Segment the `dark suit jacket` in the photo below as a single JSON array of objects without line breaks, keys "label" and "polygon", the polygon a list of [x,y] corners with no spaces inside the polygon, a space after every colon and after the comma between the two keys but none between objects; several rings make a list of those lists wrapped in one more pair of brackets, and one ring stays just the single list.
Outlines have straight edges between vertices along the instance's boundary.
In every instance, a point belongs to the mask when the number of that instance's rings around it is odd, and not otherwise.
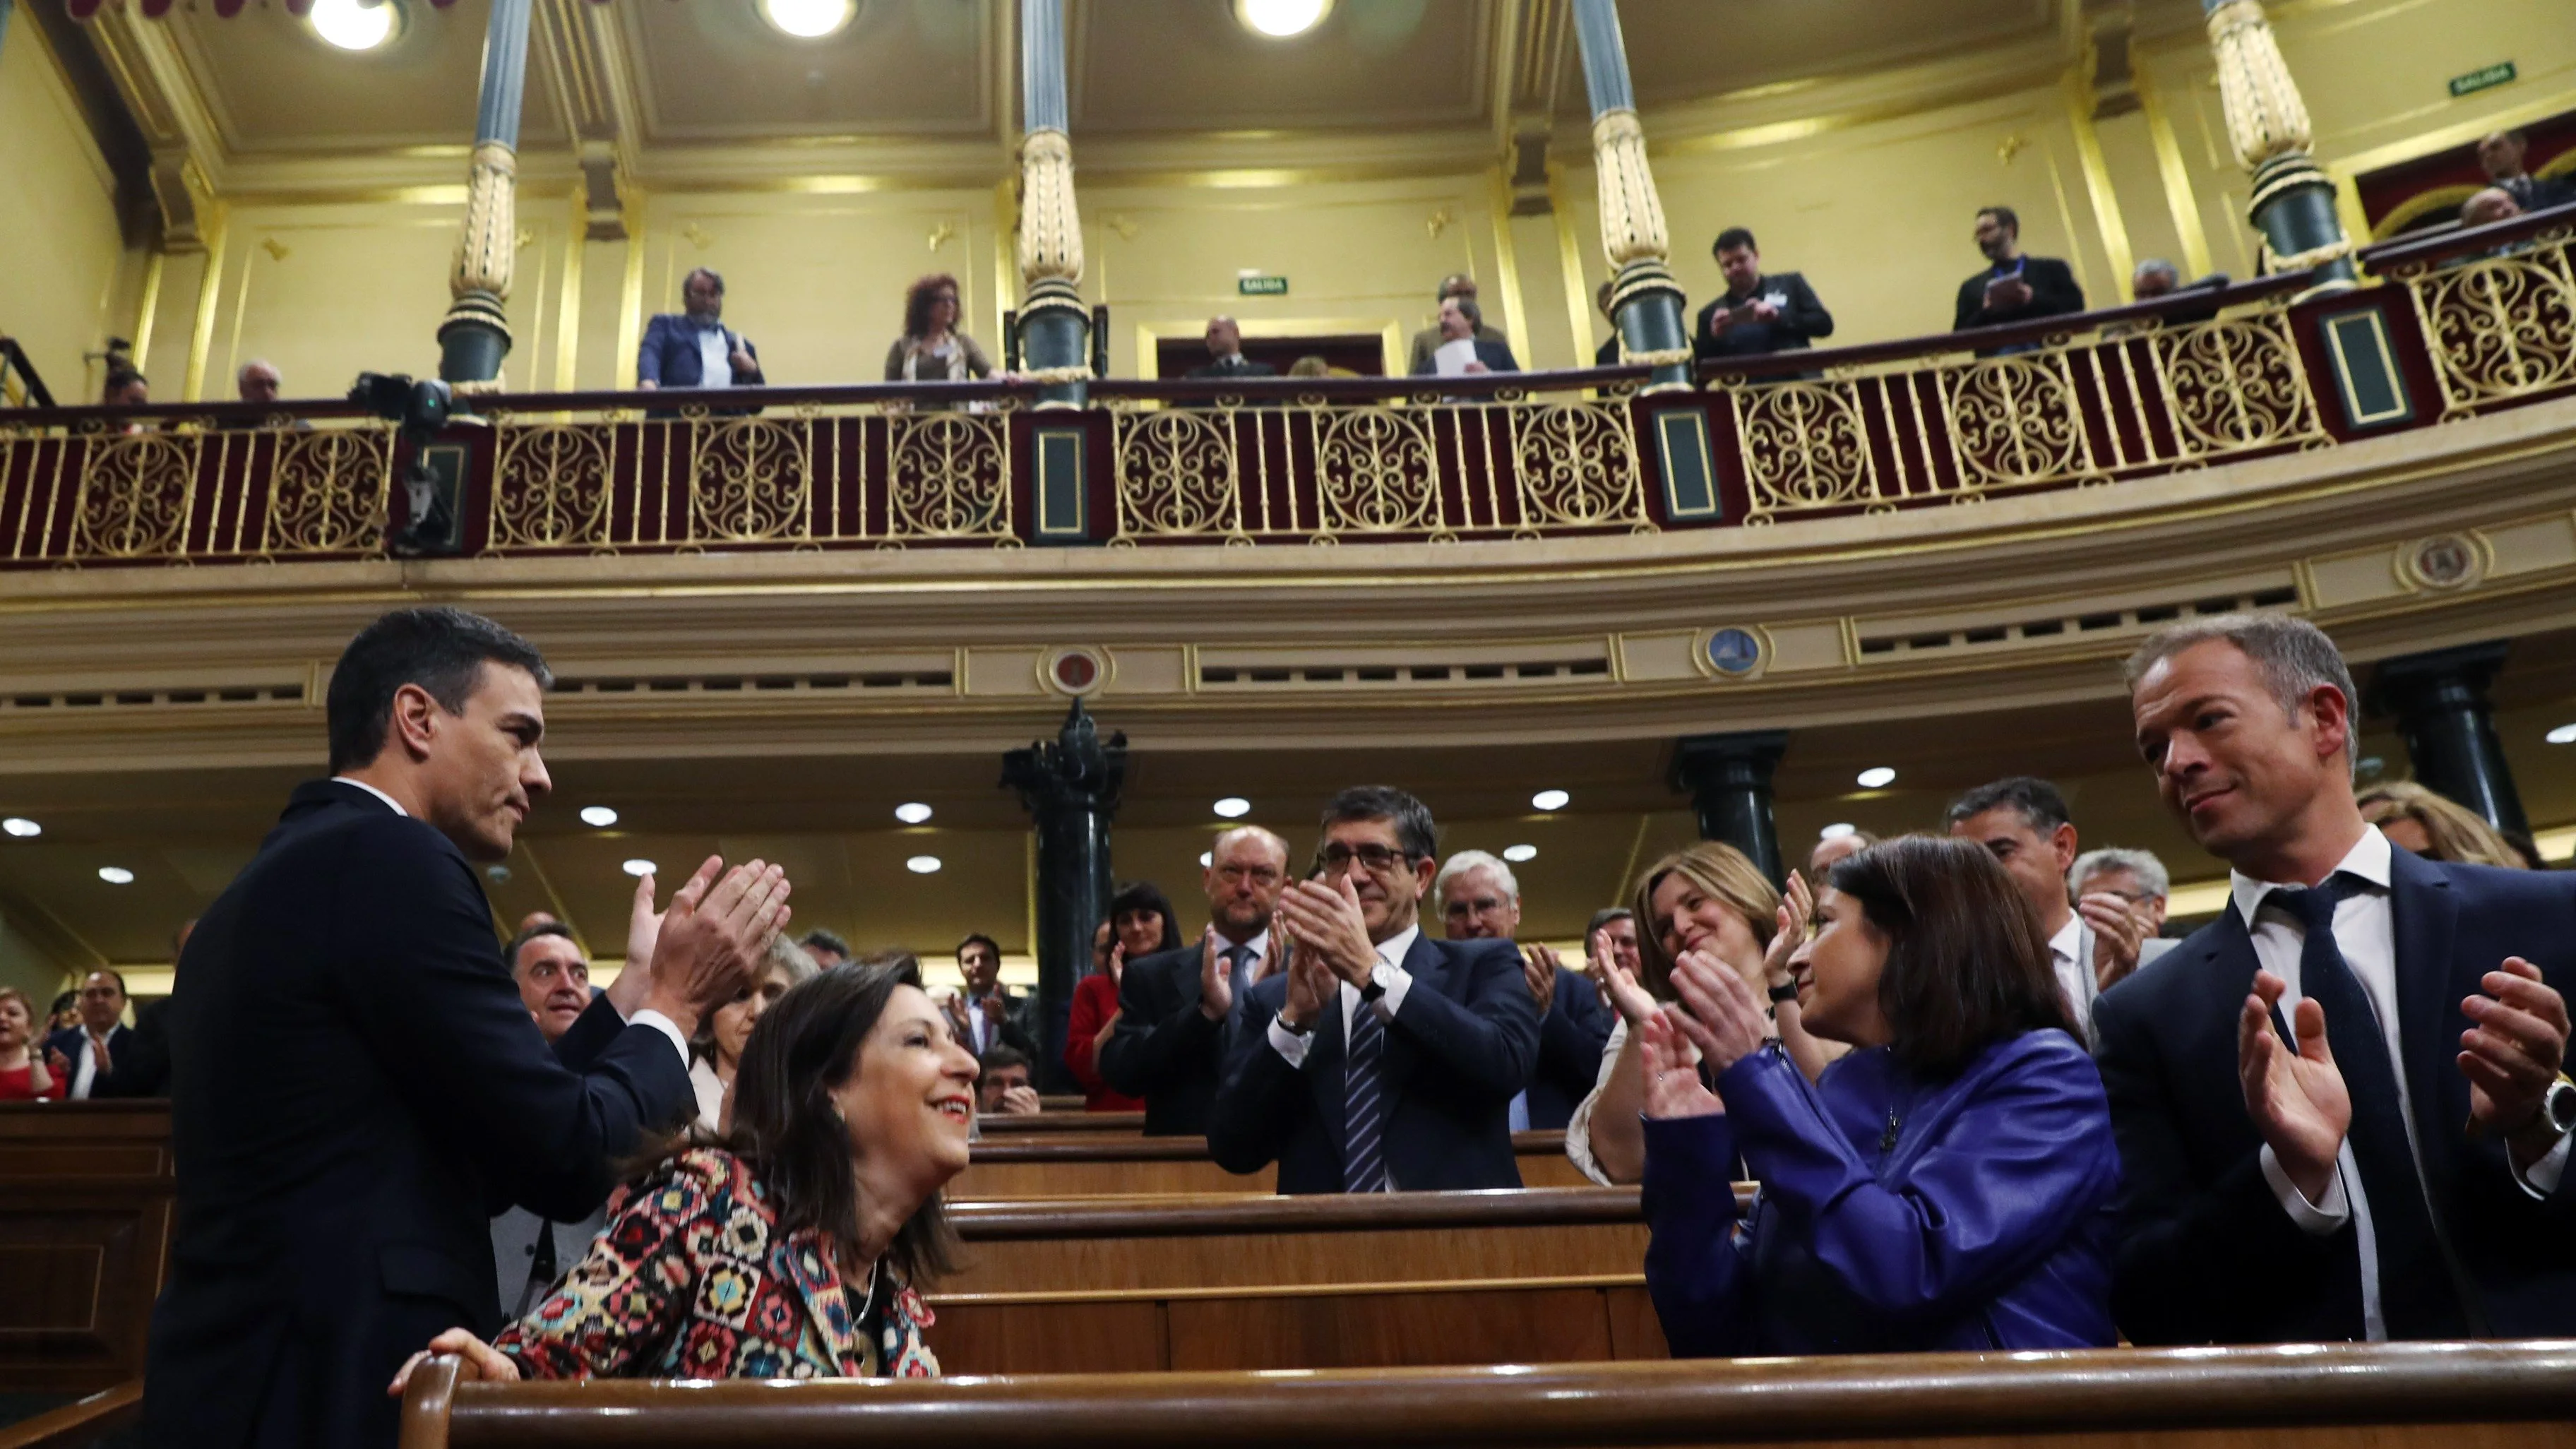
[{"label": "dark suit jacket", "polygon": [[1120,985],[1120,1018],[1100,1056],[1100,1069],[1111,1088],[1146,1100],[1145,1135],[1204,1136],[1219,1083],[1229,1028],[1241,1015],[1244,993],[1238,992],[1228,1021],[1212,1021],[1202,1013],[1202,946],[1193,945],[1128,962]]},{"label": "dark suit jacket", "polygon": [[1541,1020],[1536,1071],[1528,1091],[1529,1125],[1534,1130],[1560,1130],[1567,1127],[1574,1109],[1590,1093],[1598,1079],[1602,1056],[1616,1018],[1590,979],[1577,972],[1559,969],[1551,1008]]},{"label": "dark suit jacket", "polygon": [[[1508,345],[1479,335],[1475,340],[1476,359],[1491,372],[1515,372],[1521,370]],[[1436,357],[1426,357],[1412,369],[1412,376],[1437,375]]]},{"label": "dark suit jacket", "polygon": [[[698,332],[682,314],[659,314],[650,319],[638,351],[638,382],[653,381],[665,389],[699,388],[705,379]],[[757,361],[757,351],[741,334],[725,329],[728,354],[738,345]],[[764,380],[757,368],[750,376],[737,379],[735,385],[756,385]]]},{"label": "dark suit jacket", "polygon": [[1236,355],[1223,362],[1213,360],[1191,369],[1184,374],[1185,379],[1265,378],[1278,376],[1278,370],[1274,366]]},{"label": "dark suit jacket", "polygon": [[512,1203],[560,1221],[597,1211],[611,1187],[611,1162],[692,1115],[695,1100],[680,1053],[662,1032],[622,1023],[603,995],[550,1052],[502,962],[477,872],[449,839],[349,784],[303,784],[252,862],[201,918],[179,971],[172,1025],[177,1216],[167,1283],[153,1315],[143,1441],[159,1445],[392,1445],[397,1413],[383,1386],[406,1357],[451,1325],[489,1337],[500,1327],[488,1217]]},{"label": "dark suit jacket", "polygon": [[1737,300],[1724,295],[1704,306],[1697,315],[1691,342],[1698,361],[1707,361],[1809,348],[1813,339],[1830,337],[1835,323],[1802,275],[1792,272],[1763,275],[1747,300],[1778,294],[1783,297],[1782,315],[1776,322],[1742,324],[1719,336],[1711,328],[1718,309]]},{"label": "dark suit jacket", "polygon": [[2021,276],[2031,287],[2032,299],[2021,307],[1989,310],[1985,304],[1985,288],[1997,276],[1991,265],[1963,281],[1956,296],[1954,330],[2019,322],[2085,311],[2085,299],[2067,263],[2058,259],[2024,256]]},{"label": "dark suit jacket", "polygon": [[[94,1076],[89,1100],[144,1097],[156,1094],[152,1092],[154,1066],[149,1051],[138,1053],[138,1031],[120,1024],[113,1027],[106,1038],[111,1070]],[[44,1040],[44,1052],[59,1052],[70,1062],[70,1073],[60,1083],[65,1099],[69,1099],[87,1032],[85,1027],[74,1027],[54,1032]]]},{"label": "dark suit jacket", "polygon": [[[2230,905],[2219,919],[2097,999],[2098,1054],[2126,1174],[2112,1304],[2121,1328],[2137,1344],[2353,1340],[2363,1336],[2356,1237],[2351,1225],[2323,1238],[2303,1232],[2281,1207],[2258,1167],[2259,1137],[2247,1114],[2237,1076],[2237,1016],[2258,964],[2242,919]],[[2500,1141],[2467,1139],[2469,1085],[2455,1063],[2458,1039],[2470,1024],[2458,1006],[2507,955],[2524,955],[2560,993],[2576,994],[2576,883],[2560,875],[2437,863],[2394,849],[2391,898],[2403,1063],[2427,1180],[2489,1330],[2497,1336],[2562,1336],[2576,1331],[2576,1171],[2545,1201],[2533,1201],[2514,1180]],[[2380,1254],[2436,1252],[2433,1243],[2393,1243],[2382,1236]]]},{"label": "dark suit jacket", "polygon": [[[1037,1000],[1032,996],[1012,993],[1007,987],[996,986],[1005,1003],[1005,1018],[998,1038],[985,1044],[988,1051],[992,1045],[1006,1045],[1027,1054],[1034,1063],[1042,1059],[1038,1043]],[[958,1004],[961,1012],[978,1013],[981,1007],[960,997]],[[961,1038],[961,1043],[972,1049],[975,1041],[970,1034]]]},{"label": "dark suit jacket", "polygon": [[[1436,941],[1418,936],[1401,964],[1413,978],[1402,1007],[1386,1026],[1381,1070],[1384,1158],[1396,1186],[1405,1190],[1462,1190],[1521,1187],[1509,1131],[1509,1100],[1529,1086],[1539,1044],[1537,1016],[1516,949],[1506,941]],[[1323,1193],[1343,1191],[1345,1033],[1339,1000],[1327,1000],[1302,1068],[1291,1067],[1267,1039],[1267,1026],[1284,1005],[1288,977],[1268,975],[1246,994],[1224,1077],[1211,1110],[1208,1135],[1211,1157],[1228,1171],[1247,1175],[1276,1160],[1281,1193]]]}]

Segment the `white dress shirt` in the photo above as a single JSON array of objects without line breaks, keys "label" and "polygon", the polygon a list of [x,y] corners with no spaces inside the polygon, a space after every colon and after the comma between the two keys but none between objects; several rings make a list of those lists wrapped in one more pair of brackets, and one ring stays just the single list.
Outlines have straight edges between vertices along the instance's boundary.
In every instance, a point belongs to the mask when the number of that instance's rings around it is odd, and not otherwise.
[{"label": "white dress shirt", "polygon": [[95,1040],[85,1026],[81,1030],[79,1051],[75,1064],[73,1077],[68,1088],[68,1100],[88,1100],[93,1090],[97,1073],[97,1064],[94,1050]]},{"label": "white dress shirt", "polygon": [[2069,1012],[2082,1039],[2089,1045],[2094,1041],[2092,1021],[2093,1003],[2100,991],[2093,963],[2096,947],[2093,933],[2080,914],[2070,912],[2068,920],[2048,941],[2053,970],[2060,985]]},{"label": "white dress shirt", "polygon": [[[643,1009],[624,1019],[631,1025],[645,1025],[654,1028],[670,1040],[680,1057],[684,1069],[690,1065],[691,1055],[686,1037],[668,1017],[658,1011]],[[381,801],[398,815],[409,818],[408,811],[397,801],[383,790],[365,781],[346,775],[332,776],[333,781],[361,789]]]},{"label": "white dress shirt", "polygon": [[697,334],[702,367],[702,377],[699,386],[703,388],[726,388],[732,385],[731,349],[726,331],[720,325],[702,330]]},{"label": "white dress shirt", "polygon": [[[2332,926],[2337,947],[2374,1009],[2395,1080],[2399,1110],[2420,1181],[2424,1171],[2401,1041],[2391,898],[2391,844],[2376,826],[2366,826],[2363,836],[2334,869],[2368,883],[2338,902]],[[2286,1212],[2305,1232],[2324,1237],[2352,1222],[2358,1242],[2365,1333],[2372,1342],[2388,1338],[2381,1304],[2375,1230],[2349,1138],[2339,1149],[2337,1172],[2321,1202],[2311,1203],[2289,1179],[2269,1144],[2259,1150],[2260,1169]],[[2277,1008],[2286,1027],[2302,994],[2300,968],[2305,930],[2295,916],[2266,898],[2282,885],[2231,872],[2231,903],[2246,925],[2260,966],[2287,983]],[[2554,1149],[2515,1178],[2525,1191],[2541,1198],[2554,1192],[2569,1157],[2570,1138],[2562,1137]]]},{"label": "white dress shirt", "polygon": [[[1418,922],[1401,933],[1375,946],[1378,962],[1372,973],[1372,981],[1384,989],[1374,1008],[1382,1024],[1395,1020],[1413,978],[1400,964],[1421,932]],[[1292,1067],[1302,1068],[1315,1036],[1312,1030],[1302,1034],[1289,1032],[1274,1015],[1267,1028],[1268,1041]],[[1339,982],[1339,997],[1346,1049],[1352,1023],[1362,1003],[1359,989],[1346,981]]]}]

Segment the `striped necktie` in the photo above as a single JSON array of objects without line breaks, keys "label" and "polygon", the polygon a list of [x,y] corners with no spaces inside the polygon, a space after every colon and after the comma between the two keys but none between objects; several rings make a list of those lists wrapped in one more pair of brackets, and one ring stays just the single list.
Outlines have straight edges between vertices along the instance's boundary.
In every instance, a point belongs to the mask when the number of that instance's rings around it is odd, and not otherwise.
[{"label": "striped necktie", "polygon": [[1389,1188],[1382,1141],[1383,1111],[1381,1072],[1385,1030],[1373,1003],[1364,998],[1352,1014],[1345,1071],[1346,1137],[1344,1159],[1345,1192],[1383,1192]]}]

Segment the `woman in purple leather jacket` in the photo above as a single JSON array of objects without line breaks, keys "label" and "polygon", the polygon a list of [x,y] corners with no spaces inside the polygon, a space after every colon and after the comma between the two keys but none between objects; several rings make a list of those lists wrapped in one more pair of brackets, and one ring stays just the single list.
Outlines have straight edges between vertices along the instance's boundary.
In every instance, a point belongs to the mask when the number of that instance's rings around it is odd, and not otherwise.
[{"label": "woman in purple leather jacket", "polygon": [[[1792,959],[1805,1028],[1856,1048],[1811,1084],[1782,1053],[1762,1002],[1733,970],[1685,956],[1673,975],[1680,1001],[1645,1022],[1647,1285],[1675,1356],[2104,1347],[2118,1341],[2108,1306],[2119,1164],[2100,1076],[2070,1027],[2037,921],[1999,864],[1972,842],[1911,836],[1879,844],[1833,867],[1818,903],[1819,931]],[[1760,1192],[1741,1213],[1730,1183],[1740,1157]],[[1698,1047],[1708,1079],[1689,1065],[1685,1043]]]}]

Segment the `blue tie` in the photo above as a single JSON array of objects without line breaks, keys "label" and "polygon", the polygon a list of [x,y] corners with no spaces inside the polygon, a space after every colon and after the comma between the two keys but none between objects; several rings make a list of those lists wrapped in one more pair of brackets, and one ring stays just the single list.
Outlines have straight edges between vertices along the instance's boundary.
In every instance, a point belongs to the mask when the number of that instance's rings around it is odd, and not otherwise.
[{"label": "blue tie", "polygon": [[2392,1339],[2461,1337],[2470,1327],[2446,1265],[2449,1251],[2434,1222],[2409,1144],[2396,1078],[2377,1011],[2343,956],[2331,926],[2338,903],[2368,887],[2361,878],[2340,871],[2313,890],[2275,889],[2269,899],[2303,923],[2300,993],[2320,1003],[2336,1064],[2344,1079],[2353,1109],[2348,1137],[2373,1221],[2382,1314]]},{"label": "blue tie", "polygon": [[1373,1004],[1364,998],[1352,1016],[1345,1070],[1346,1134],[1344,1180],[1346,1192],[1382,1192],[1388,1188],[1382,1142],[1383,1108],[1381,1073],[1385,1031]]}]

